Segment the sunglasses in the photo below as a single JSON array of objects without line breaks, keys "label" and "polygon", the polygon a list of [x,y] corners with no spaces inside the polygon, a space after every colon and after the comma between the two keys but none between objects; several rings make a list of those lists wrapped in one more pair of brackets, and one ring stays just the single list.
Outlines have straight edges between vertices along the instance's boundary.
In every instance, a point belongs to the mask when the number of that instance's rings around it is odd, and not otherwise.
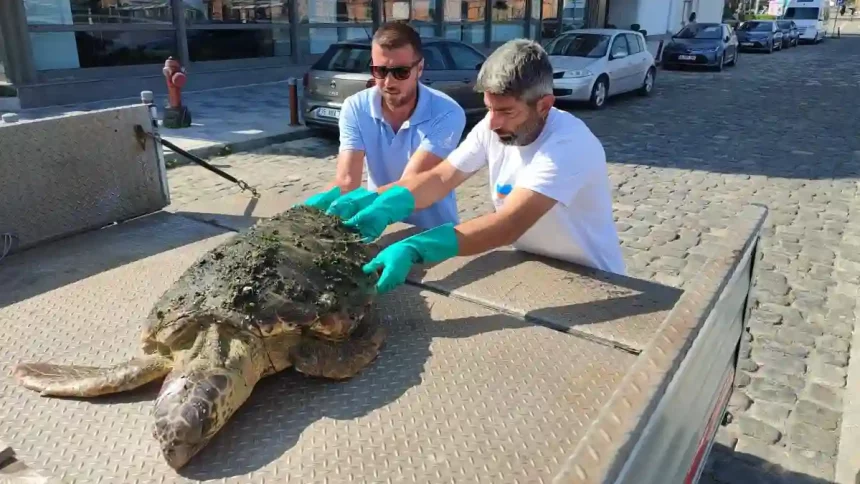
[{"label": "sunglasses", "polygon": [[419,59],[408,66],[398,66],[392,67],[371,65],[370,67],[371,75],[377,79],[385,79],[390,74],[397,80],[403,81],[409,78],[413,68],[422,60]]}]

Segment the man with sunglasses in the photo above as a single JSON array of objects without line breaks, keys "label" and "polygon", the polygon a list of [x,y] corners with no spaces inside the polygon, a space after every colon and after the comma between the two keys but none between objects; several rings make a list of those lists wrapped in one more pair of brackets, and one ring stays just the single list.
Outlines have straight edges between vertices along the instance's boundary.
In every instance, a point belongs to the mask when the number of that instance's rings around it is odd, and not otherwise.
[{"label": "man with sunglasses", "polygon": [[377,287],[380,292],[386,292],[403,283],[413,264],[438,262],[457,256],[476,255],[508,244],[526,251],[624,275],[625,267],[613,216],[610,184],[604,150],[600,142],[583,122],[571,114],[553,107],[553,70],[546,51],[532,40],[516,39],[506,43],[490,55],[478,75],[477,88],[483,92],[488,114],[468,135],[465,141],[442,162],[430,170],[382,187],[374,195],[358,200],[338,200],[341,206],[339,214],[369,240],[375,239],[393,222],[404,220],[413,210],[428,206],[449,193],[483,167],[488,167],[494,212],[458,224],[446,223],[389,245],[364,267],[366,273],[382,270]]},{"label": "man with sunglasses", "polygon": [[[371,48],[371,73],[375,80],[375,86],[348,97],[343,104],[339,121],[340,144],[335,179],[324,192],[308,199],[305,204],[325,209],[331,214],[344,215],[340,210],[352,201],[370,200],[378,187],[424,172],[438,165],[457,145],[462,136],[466,120],[464,109],[450,97],[419,82],[424,67],[420,35],[410,26],[401,22],[391,22],[379,27],[373,38]],[[410,213],[406,221],[424,229],[458,221],[456,200],[453,191],[414,213]],[[368,168],[368,188],[360,188],[364,164]]]}]

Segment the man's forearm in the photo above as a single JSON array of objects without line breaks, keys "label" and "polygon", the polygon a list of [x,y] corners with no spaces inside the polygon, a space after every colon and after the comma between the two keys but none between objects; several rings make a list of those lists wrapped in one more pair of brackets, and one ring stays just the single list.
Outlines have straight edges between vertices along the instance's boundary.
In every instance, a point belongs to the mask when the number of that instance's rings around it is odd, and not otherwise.
[{"label": "man's forearm", "polygon": [[337,160],[336,174],[333,181],[328,185],[327,190],[335,186],[339,186],[342,193],[346,193],[356,189],[361,185],[363,171],[364,153],[363,151],[352,150],[354,151],[343,151],[339,153]]},{"label": "man's forearm", "polygon": [[455,188],[448,183],[435,171],[431,170],[380,187],[377,192],[382,193],[394,186],[399,186],[407,189],[411,193],[415,200],[415,211],[426,208],[445,197],[449,192]]},{"label": "man's forearm", "polygon": [[455,226],[459,247],[458,256],[467,256],[479,254],[504,246],[512,244],[521,236],[523,231],[505,219],[502,214],[494,212],[474,218]]}]

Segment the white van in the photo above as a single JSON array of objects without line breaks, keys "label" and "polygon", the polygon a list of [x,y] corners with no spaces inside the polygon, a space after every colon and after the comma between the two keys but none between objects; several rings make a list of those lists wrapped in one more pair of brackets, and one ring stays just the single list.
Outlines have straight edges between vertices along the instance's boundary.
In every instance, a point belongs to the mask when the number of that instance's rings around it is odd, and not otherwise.
[{"label": "white van", "polygon": [[799,30],[801,42],[817,43],[825,38],[827,21],[830,17],[830,2],[827,0],[790,0],[782,18],[786,20],[790,20],[794,21]]}]

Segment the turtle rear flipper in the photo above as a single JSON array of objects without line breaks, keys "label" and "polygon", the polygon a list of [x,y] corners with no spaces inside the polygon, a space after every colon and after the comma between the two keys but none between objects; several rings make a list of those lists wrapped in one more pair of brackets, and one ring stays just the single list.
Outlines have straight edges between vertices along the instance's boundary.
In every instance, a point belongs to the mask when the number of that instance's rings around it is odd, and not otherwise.
[{"label": "turtle rear flipper", "polygon": [[377,323],[366,320],[360,324],[350,340],[339,343],[310,338],[306,339],[291,349],[290,355],[296,370],[306,375],[338,380],[348,379],[354,376],[371,363],[378,355],[387,335],[386,330]]},{"label": "turtle rear flipper", "polygon": [[145,356],[132,359],[126,362],[109,367],[102,367],[71,365],[61,365],[45,363],[24,363],[14,366],[13,375],[24,388],[40,392],[44,396],[77,397],[92,397],[131,390],[162,377],[168,373],[172,366],[172,360],[159,356]]}]

